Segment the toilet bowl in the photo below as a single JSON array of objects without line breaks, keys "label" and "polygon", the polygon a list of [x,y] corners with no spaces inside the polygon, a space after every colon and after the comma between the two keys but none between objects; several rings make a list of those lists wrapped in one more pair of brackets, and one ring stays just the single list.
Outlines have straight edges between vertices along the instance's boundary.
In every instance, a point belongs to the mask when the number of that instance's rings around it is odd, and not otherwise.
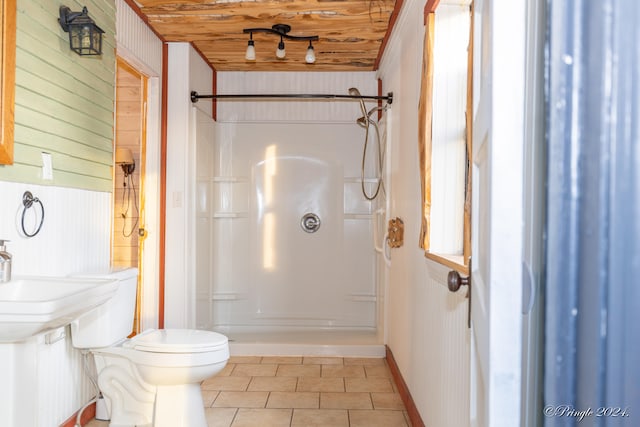
[{"label": "toilet bowl", "polygon": [[115,346],[91,349],[95,359],[99,388],[107,400],[107,407],[112,427],[149,425],[155,427],[174,426],[207,426],[200,387],[200,383],[223,369],[229,357],[227,338],[223,335],[207,331],[176,329],[167,330],[148,330]]},{"label": "toilet bowl", "polygon": [[229,357],[228,340],[224,335],[209,331],[182,329],[147,330],[127,340],[132,328],[137,278],[137,269],[126,269],[93,276],[119,279],[119,288],[112,299],[72,323],[71,334],[74,347],[89,350],[94,356],[100,391],[104,395],[111,427],[153,426],[158,427],[207,427],[199,383],[223,370]]}]

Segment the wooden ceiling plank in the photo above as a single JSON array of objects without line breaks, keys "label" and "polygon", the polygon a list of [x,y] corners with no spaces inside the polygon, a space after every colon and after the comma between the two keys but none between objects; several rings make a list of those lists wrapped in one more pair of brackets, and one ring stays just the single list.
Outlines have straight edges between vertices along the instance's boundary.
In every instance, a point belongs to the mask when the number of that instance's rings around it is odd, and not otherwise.
[{"label": "wooden ceiling plank", "polygon": [[[361,0],[188,0],[136,0],[152,27],[168,41],[189,42],[219,71],[281,70],[302,71],[309,70],[338,71],[373,70],[392,16],[398,0],[365,1]],[[268,27],[276,23],[285,23],[292,26],[291,36],[318,35],[319,41],[313,43],[317,59],[315,64],[305,64],[304,57],[307,46],[306,42],[285,41],[288,57],[282,61],[276,59],[274,53],[278,38],[274,35],[257,33],[253,35],[256,46],[257,61],[247,61],[243,58],[249,36],[243,33],[243,28]]]}]

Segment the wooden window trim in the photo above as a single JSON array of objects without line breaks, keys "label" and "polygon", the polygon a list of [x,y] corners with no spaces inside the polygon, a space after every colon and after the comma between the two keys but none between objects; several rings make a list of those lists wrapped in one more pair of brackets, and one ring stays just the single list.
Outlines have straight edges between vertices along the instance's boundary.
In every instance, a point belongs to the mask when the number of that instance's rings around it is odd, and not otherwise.
[{"label": "wooden window trim", "polygon": [[0,38],[0,114],[1,118],[0,127],[0,164],[13,164],[15,89],[15,70],[16,64],[15,60],[16,42],[16,0],[0,0],[1,19]]},{"label": "wooden window trim", "polygon": [[425,14],[425,32],[420,94],[418,113],[419,120],[418,131],[419,156],[421,180],[421,224],[419,240],[419,246],[427,252],[430,244],[431,186],[432,125],[433,109],[433,80],[434,36],[435,12]]},{"label": "wooden window trim", "polygon": [[464,212],[463,251],[464,263],[468,270],[469,261],[471,256],[471,215],[472,175],[471,171],[473,162],[473,152],[472,148],[473,138],[473,60],[474,38],[474,6],[472,1],[470,12],[469,41],[467,64],[467,99],[465,120],[466,124],[466,139],[467,161],[467,178],[465,195]]},{"label": "wooden window trim", "polygon": [[442,254],[434,253],[426,251],[425,256],[426,258],[457,271],[461,274],[465,275],[469,275],[469,268],[468,264],[469,263],[465,264],[465,259],[463,255],[454,255]]}]

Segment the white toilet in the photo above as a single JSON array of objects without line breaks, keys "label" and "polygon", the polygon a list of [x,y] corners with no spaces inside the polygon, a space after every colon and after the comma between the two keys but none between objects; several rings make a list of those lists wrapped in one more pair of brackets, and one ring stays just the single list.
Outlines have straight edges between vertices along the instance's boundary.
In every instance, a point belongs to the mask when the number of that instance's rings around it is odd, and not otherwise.
[{"label": "white toilet", "polygon": [[203,380],[221,371],[229,358],[228,339],[223,335],[208,331],[183,329],[147,330],[130,339],[126,337],[131,333],[134,317],[137,282],[137,269],[131,268],[90,276],[114,278],[120,281],[118,290],[112,299],[71,323],[71,334],[74,347],[89,350],[94,355],[98,377],[98,384],[105,399],[111,427],[151,426],[156,427],[207,427],[200,387]]}]

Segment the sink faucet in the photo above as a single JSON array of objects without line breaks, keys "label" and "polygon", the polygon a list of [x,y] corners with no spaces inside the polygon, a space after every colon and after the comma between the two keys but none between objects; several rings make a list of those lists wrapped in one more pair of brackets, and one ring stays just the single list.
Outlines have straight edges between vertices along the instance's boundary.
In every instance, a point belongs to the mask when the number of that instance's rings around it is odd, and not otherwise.
[{"label": "sink faucet", "polygon": [[0,283],[5,283],[11,281],[11,271],[12,255],[6,251],[5,240],[0,240]]}]

